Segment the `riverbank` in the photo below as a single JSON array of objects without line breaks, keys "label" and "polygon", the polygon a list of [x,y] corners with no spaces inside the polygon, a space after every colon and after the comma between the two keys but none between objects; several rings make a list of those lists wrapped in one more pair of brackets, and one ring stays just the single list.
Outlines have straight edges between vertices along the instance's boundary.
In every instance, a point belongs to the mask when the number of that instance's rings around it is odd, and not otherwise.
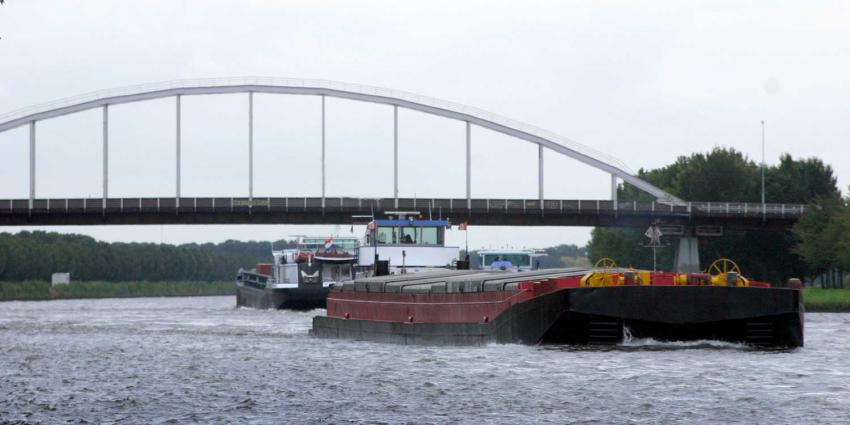
[{"label": "riverbank", "polygon": [[805,310],[812,312],[850,312],[850,289],[832,289],[810,288],[805,288],[803,291]]},{"label": "riverbank", "polygon": [[0,301],[23,300],[41,300],[87,298],[161,297],[200,296],[235,295],[235,286],[233,282],[105,282],[101,281],[79,282],[51,287],[50,283],[39,281],[27,281],[23,282],[0,282]]},{"label": "riverbank", "polygon": [[[24,282],[0,282],[0,301],[23,300],[37,300],[91,298],[168,297],[235,295],[235,289],[233,282],[75,282],[71,284],[52,287],[48,282],[36,281],[26,281]],[[806,311],[815,312],[850,312],[850,289],[834,289],[804,288],[804,300]]]}]

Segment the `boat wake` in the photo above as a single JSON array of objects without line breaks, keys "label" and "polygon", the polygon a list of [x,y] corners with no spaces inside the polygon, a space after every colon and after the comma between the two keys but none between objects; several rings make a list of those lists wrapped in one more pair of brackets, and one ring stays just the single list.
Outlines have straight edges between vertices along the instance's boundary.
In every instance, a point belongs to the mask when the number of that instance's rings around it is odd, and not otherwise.
[{"label": "boat wake", "polygon": [[678,350],[701,349],[724,350],[736,350],[745,351],[754,350],[754,347],[745,343],[738,343],[715,340],[674,341],[659,340],[652,338],[634,338],[628,333],[628,338],[615,347],[627,350]]},{"label": "boat wake", "polygon": [[687,350],[722,350],[745,351],[753,351],[757,349],[750,344],[705,339],[689,341],[679,341],[661,340],[653,338],[637,338],[633,336],[631,329],[627,326],[623,326],[623,340],[621,343],[612,345],[569,345],[547,346],[547,348],[553,348],[570,351],[664,351]]}]

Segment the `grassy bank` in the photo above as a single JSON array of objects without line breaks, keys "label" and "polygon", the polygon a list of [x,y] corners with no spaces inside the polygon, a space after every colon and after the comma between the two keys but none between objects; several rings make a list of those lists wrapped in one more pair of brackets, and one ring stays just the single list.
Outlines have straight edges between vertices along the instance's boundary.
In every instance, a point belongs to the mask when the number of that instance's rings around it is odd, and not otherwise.
[{"label": "grassy bank", "polygon": [[[85,298],[161,297],[231,295],[235,294],[235,285],[231,282],[77,282],[71,284],[51,287],[50,283],[41,281],[27,281],[23,282],[0,282],[0,301],[19,300],[39,300]],[[804,301],[806,310],[813,312],[850,312],[850,289],[832,289],[804,288]]]},{"label": "grassy bank", "polygon": [[24,282],[0,282],[0,301],[17,300],[36,300],[88,298],[145,297],[200,296],[219,295],[230,295],[235,294],[235,285],[231,282],[104,282],[100,281],[86,282],[75,282],[71,284],[51,287],[50,283],[39,281],[26,281]]},{"label": "grassy bank", "polygon": [[804,302],[806,311],[819,312],[850,312],[850,289],[834,289],[804,288]]}]

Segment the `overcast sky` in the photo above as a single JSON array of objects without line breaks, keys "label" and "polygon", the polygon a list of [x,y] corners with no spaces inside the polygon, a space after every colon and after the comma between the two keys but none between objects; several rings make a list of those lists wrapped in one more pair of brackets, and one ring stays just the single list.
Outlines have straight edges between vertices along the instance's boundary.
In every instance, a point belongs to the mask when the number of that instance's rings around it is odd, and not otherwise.
[{"label": "overcast sky", "polygon": [[[761,119],[767,122],[767,163],[775,163],[781,153],[820,157],[832,165],[845,192],[850,180],[850,3],[841,1],[776,2],[596,2],[471,2],[105,1],[8,0],[0,9],[0,113],[100,89],[176,79],[227,76],[264,76],[327,79],[393,88],[467,104],[544,128],[620,158],[633,170],[663,166],[681,156],[721,146],[732,146],[759,162],[761,154]],[[314,97],[259,95],[255,97],[255,196],[317,196],[320,192],[319,101]],[[247,192],[247,95],[218,95],[183,99],[183,196],[245,196]],[[392,109],[386,106],[331,99],[328,103],[328,196],[392,196]],[[174,194],[174,108],[172,98],[111,108],[110,112],[110,196],[170,196]],[[400,113],[400,196],[464,197],[464,124],[406,110]],[[100,111],[91,111],[38,123],[37,197],[101,196]],[[537,151],[534,145],[476,128],[473,133],[473,197],[537,197]],[[109,241],[199,242],[238,239],[275,239],[294,234],[350,233],[348,226],[117,226],[50,228],[88,234]],[[544,166],[547,198],[607,199],[611,194],[607,174],[549,152]],[[472,226],[469,235],[471,247],[541,247],[562,243],[585,244],[589,228],[483,228]],[[24,128],[0,133],[0,198],[27,197],[27,136]],[[462,245],[463,232],[453,231],[449,242]]]}]

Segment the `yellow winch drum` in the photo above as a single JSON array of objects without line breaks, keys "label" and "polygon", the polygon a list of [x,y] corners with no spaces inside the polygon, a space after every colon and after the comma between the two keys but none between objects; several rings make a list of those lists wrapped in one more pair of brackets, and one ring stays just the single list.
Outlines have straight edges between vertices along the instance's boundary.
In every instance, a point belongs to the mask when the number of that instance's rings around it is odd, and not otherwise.
[{"label": "yellow winch drum", "polygon": [[711,275],[711,284],[717,286],[725,286],[748,287],[750,282],[743,276],[739,267],[734,261],[726,258],[721,258],[714,261],[708,268],[706,272]]},{"label": "yellow winch drum", "polygon": [[616,271],[617,265],[613,259],[609,258],[603,258],[598,260],[594,266],[595,270],[590,272],[583,276],[580,282],[580,287],[590,287],[609,286],[622,285],[621,279],[619,275]]}]

